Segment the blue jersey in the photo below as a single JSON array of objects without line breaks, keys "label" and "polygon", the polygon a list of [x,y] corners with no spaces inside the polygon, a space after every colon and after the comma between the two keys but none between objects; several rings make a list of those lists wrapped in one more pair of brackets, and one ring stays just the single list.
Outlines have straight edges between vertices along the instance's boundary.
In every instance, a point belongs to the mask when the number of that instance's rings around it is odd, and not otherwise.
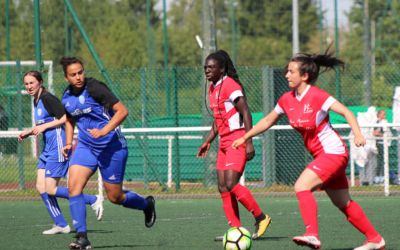
[{"label": "blue jersey", "polygon": [[[36,126],[40,125],[59,119],[64,115],[65,115],[65,111],[59,99],[58,100],[55,96],[44,90],[40,96],[38,101],[34,105],[34,117]],[[58,127],[46,129],[43,133],[43,137],[44,147],[42,152],[40,156],[40,159],[46,162],[62,162],[66,161],[62,153],[62,149],[65,144],[65,132],[64,125]]]},{"label": "blue jersey", "polygon": [[120,128],[118,127],[104,136],[96,139],[92,137],[88,130],[96,128],[99,129],[103,128],[110,121],[114,114],[112,107],[115,104],[120,102],[104,83],[92,78],[86,78],[84,87],[76,93],[70,85],[65,91],[62,100],[62,101],[68,117],[74,121],[78,128],[78,141],[91,147],[100,149],[114,145],[117,147],[126,147],[126,142],[125,138],[122,134]]}]

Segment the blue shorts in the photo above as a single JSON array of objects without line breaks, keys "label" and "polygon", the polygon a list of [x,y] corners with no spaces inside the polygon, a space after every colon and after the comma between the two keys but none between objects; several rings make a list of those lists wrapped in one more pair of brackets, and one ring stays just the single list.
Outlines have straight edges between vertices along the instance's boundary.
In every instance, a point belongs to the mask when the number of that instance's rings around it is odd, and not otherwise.
[{"label": "blue shorts", "polygon": [[70,166],[74,165],[78,165],[86,167],[90,169],[94,172],[99,168],[101,174],[104,181],[110,183],[114,183],[114,184],[123,182],[128,153],[127,147],[121,147],[119,144],[115,147],[108,147],[104,149],[97,149],[89,146],[82,143],[78,143],[71,158],[70,162]]},{"label": "blue shorts", "polygon": [[38,169],[45,169],[45,177],[59,178],[64,177],[66,176],[68,169],[68,161],[60,162],[47,162],[42,159],[39,159],[37,166]]}]

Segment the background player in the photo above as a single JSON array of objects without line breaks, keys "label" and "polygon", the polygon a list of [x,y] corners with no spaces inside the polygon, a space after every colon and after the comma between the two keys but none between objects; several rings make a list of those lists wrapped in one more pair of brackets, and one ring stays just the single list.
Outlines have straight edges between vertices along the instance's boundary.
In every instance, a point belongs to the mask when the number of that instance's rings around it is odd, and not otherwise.
[{"label": "background player", "polygon": [[329,120],[329,111],[331,110],[345,117],[354,134],[354,141],[356,146],[364,146],[366,141],[352,112],[326,92],[314,86],[319,74],[320,66],[331,70],[336,66],[343,66],[344,62],[328,54],[319,55],[299,54],[292,58],[287,66],[286,77],[292,90],[282,95],[274,109],[241,138],[233,142],[232,147],[237,148],[251,138],[260,133],[267,130],[274,125],[281,115],[286,114],[291,126],[297,130],[303,137],[306,148],[312,155],[314,159],[305,169],[298,178],[294,186],[300,210],[306,229],[305,235],[293,237],[293,241],[300,245],[305,245],[317,250],[321,245],[318,233],[317,204],[312,192],[320,188],[325,190],[334,205],[344,213],[350,223],[366,236],[367,241],[355,250],[384,249],[385,241],[370,222],[360,206],[350,198],[348,183],[345,171],[348,163],[348,150],[339,135],[332,127]]},{"label": "background player", "polygon": [[[59,197],[68,199],[68,188],[60,186],[58,186],[60,179],[66,175],[68,168],[68,161],[62,156],[62,149],[65,144],[65,135],[64,124],[66,120],[65,111],[59,99],[47,91],[43,86],[43,79],[41,73],[37,71],[28,71],[23,78],[24,85],[27,91],[34,99],[34,117],[36,126],[29,130],[22,132],[17,139],[21,141],[31,135],[37,136],[42,133],[44,145],[43,149],[39,158],[39,162],[37,166],[37,174],[36,187],[50,215],[54,222],[54,227],[42,233],[47,234],[70,233],[70,229],[59,207],[56,197]],[[103,212],[103,198],[96,196],[84,194],[85,204],[90,204],[95,211],[98,220],[101,219]]]},{"label": "background player", "polygon": [[156,220],[155,201],[151,195],[145,198],[133,192],[121,189],[123,181],[128,153],[125,138],[122,134],[119,126],[128,115],[128,111],[122,102],[118,100],[105,84],[93,78],[85,78],[84,66],[81,60],[74,57],[63,57],[60,62],[63,69],[65,78],[69,84],[63,95],[62,102],[67,113],[66,130],[66,145],[63,150],[66,157],[71,148],[75,123],[78,128],[78,143],[70,161],[69,177],[68,181],[70,200],[70,210],[77,233],[77,240],[70,244],[70,249],[91,249],[91,244],[87,237],[86,218],[86,211],[82,191],[90,177],[99,167],[108,199],[113,203],[122,205],[127,208],[144,210],[146,227],[152,227]]},{"label": "background player", "polygon": [[216,163],[218,183],[218,187],[221,197],[225,214],[231,227],[237,227],[241,226],[238,206],[238,201],[249,211],[252,213],[256,221],[255,225],[256,229],[253,235],[254,240],[264,234],[271,221],[270,217],[264,214],[248,188],[240,184],[239,180],[244,170],[246,162],[254,157],[254,148],[251,140],[247,141],[246,145],[239,147],[239,152],[231,148],[232,141],[239,138],[252,127],[252,121],[251,114],[248,107],[242,86],[235,68],[227,52],[220,50],[207,56],[205,63],[204,70],[207,80],[212,82],[209,89],[209,99],[214,118],[213,125],[204,142],[199,149],[197,157],[202,158],[206,157],[212,142],[219,134],[220,138],[219,149]]}]

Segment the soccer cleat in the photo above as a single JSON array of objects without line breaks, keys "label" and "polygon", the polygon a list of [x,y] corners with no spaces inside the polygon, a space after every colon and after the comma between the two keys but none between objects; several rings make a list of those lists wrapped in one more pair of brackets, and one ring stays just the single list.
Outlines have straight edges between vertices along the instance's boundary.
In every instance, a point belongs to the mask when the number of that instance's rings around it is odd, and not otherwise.
[{"label": "soccer cleat", "polygon": [[92,249],[91,244],[87,237],[86,233],[77,233],[75,237],[76,239],[74,242],[70,243],[69,248],[72,249]]},{"label": "soccer cleat", "polygon": [[383,238],[381,236],[381,240],[378,243],[367,241],[361,246],[359,247],[353,249],[355,250],[384,250],[385,248],[385,242]]},{"label": "soccer cleat", "polygon": [[271,220],[270,216],[266,215],[265,214],[265,218],[261,220],[256,222],[255,225],[255,233],[253,233],[252,238],[253,239],[257,239],[263,235],[269,226],[271,222]]},{"label": "soccer cleat", "polygon": [[311,247],[309,248],[313,249],[318,249],[321,247],[321,243],[319,239],[315,236],[309,235],[304,235],[302,236],[294,236],[292,240],[298,245]]},{"label": "soccer cleat", "polygon": [[214,239],[214,241],[223,241],[224,237],[225,236],[216,236]]},{"label": "soccer cleat", "polygon": [[97,198],[95,203],[92,204],[91,207],[95,212],[97,220],[100,221],[102,218],[104,209],[103,204],[104,198],[102,196],[96,195]]},{"label": "soccer cleat", "polygon": [[145,226],[149,228],[153,226],[156,220],[155,201],[154,197],[152,196],[147,196],[146,199],[148,203],[147,207],[143,210],[145,217]]},{"label": "soccer cleat", "polygon": [[47,235],[62,234],[66,234],[70,233],[71,230],[70,229],[69,225],[65,226],[66,227],[62,227],[54,225],[52,225],[54,226],[50,229],[42,232],[42,234]]}]

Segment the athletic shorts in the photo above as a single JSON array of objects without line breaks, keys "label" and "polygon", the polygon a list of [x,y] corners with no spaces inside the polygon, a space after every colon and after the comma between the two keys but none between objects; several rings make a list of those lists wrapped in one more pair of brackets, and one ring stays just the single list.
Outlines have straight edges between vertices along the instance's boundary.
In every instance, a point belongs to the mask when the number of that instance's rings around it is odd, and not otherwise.
[{"label": "athletic shorts", "polygon": [[322,153],[317,156],[314,160],[307,165],[307,168],[311,170],[318,175],[318,176],[323,182],[321,189],[345,189],[349,187],[348,182],[345,171],[348,163],[348,155],[346,154],[339,155]]},{"label": "athletic shorts", "polygon": [[45,171],[45,177],[60,178],[65,177],[67,173],[68,169],[68,161],[60,162],[47,162],[42,159],[39,159],[37,166],[38,169],[44,169]]},{"label": "athletic shorts", "polygon": [[70,166],[74,165],[78,165],[86,167],[90,169],[94,172],[96,171],[98,167],[104,181],[109,183],[113,183],[115,184],[123,182],[124,176],[128,153],[127,147],[122,147],[119,145],[115,147],[108,147],[104,149],[96,149],[82,143],[78,143],[72,156],[70,162]]},{"label": "athletic shorts", "polygon": [[217,157],[216,165],[216,169],[224,171],[227,170],[232,170],[236,172],[243,173],[245,167],[246,161],[246,144],[243,144],[236,149],[233,149],[232,146],[233,141],[237,138],[240,138],[245,132],[241,130],[236,132],[234,136],[224,137],[220,139],[220,143],[218,152]]}]

